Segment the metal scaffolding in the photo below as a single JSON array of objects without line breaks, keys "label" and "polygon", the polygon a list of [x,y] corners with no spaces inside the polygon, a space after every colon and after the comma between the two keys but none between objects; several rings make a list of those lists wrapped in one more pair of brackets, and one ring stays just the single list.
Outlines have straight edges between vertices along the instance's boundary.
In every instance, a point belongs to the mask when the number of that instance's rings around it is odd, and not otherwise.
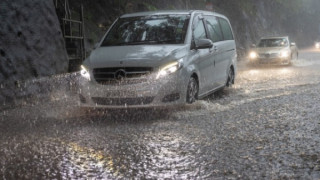
[{"label": "metal scaffolding", "polygon": [[65,42],[65,46],[68,54],[69,68],[69,72],[79,71],[80,67],[80,66],[86,57],[85,47],[84,22],[83,6],[81,5],[78,13],[78,15],[76,11],[75,14],[79,18],[74,18],[72,17],[73,13],[70,9],[69,1],[67,0],[54,0],[55,5],[57,14],[59,19],[63,35]]}]

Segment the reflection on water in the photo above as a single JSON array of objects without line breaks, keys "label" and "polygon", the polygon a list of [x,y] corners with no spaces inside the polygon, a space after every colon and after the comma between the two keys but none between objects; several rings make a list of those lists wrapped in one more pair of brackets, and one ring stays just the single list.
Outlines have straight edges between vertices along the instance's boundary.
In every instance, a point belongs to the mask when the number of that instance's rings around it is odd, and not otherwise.
[{"label": "reflection on water", "polygon": [[[185,138],[183,134],[179,134],[179,132],[169,132],[165,134],[158,134],[147,133],[143,135],[143,137],[135,135],[124,144],[125,145],[113,150],[98,150],[80,145],[76,143],[71,143],[61,142],[62,146],[67,147],[60,164],[61,172],[64,178],[79,178],[79,177],[104,179],[108,178],[117,179],[134,177],[151,179],[154,178],[170,178],[175,177],[184,179],[192,177],[196,175],[198,170],[194,166],[198,163],[196,163],[194,154],[197,150],[195,144],[189,140]],[[193,131],[197,131],[195,128]]]},{"label": "reflection on water", "polygon": [[62,143],[63,146],[66,146],[66,151],[63,156],[62,161],[60,165],[62,174],[65,178],[75,178],[79,177],[94,178],[99,178],[103,179],[108,178],[120,178],[121,176],[118,169],[114,166],[113,159],[110,155],[106,155],[104,151],[97,151],[91,148],[83,147],[75,143]]}]

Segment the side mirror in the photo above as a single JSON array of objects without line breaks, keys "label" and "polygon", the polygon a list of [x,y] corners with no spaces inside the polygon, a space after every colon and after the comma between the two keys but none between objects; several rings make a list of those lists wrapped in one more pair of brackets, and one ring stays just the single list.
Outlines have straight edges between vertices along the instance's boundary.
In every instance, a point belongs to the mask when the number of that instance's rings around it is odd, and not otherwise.
[{"label": "side mirror", "polygon": [[196,44],[196,49],[208,49],[213,47],[213,42],[209,39],[200,39],[198,40],[197,40],[195,44]]},{"label": "side mirror", "polygon": [[296,43],[293,42],[289,45],[292,46],[296,46]]}]

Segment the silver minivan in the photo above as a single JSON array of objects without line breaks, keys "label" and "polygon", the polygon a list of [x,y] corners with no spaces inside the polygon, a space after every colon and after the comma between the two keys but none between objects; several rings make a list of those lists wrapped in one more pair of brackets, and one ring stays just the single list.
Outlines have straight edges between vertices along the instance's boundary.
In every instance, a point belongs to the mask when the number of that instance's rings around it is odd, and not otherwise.
[{"label": "silver minivan", "polygon": [[234,82],[237,68],[236,63],[237,58],[235,40],[229,20],[224,15],[205,11],[160,11],[156,12],[146,12],[123,15],[115,21],[100,42],[81,66],[81,76],[79,84],[79,93],[81,105],[93,107],[139,107],[162,106],[191,103],[227,86],[231,86]]}]

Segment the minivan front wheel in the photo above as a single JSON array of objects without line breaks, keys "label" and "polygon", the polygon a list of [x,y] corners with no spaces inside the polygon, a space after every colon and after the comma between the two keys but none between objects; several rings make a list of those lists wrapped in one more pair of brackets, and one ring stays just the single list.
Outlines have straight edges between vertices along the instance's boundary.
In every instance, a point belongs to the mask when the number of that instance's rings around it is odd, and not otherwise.
[{"label": "minivan front wheel", "polygon": [[197,80],[193,77],[191,77],[189,81],[187,89],[187,93],[186,102],[190,104],[196,101],[196,100],[198,96],[199,87],[198,84]]},{"label": "minivan front wheel", "polygon": [[233,68],[230,68],[228,73],[228,77],[226,85],[227,87],[231,87],[232,85],[233,83],[234,85],[235,78],[235,74]]}]

